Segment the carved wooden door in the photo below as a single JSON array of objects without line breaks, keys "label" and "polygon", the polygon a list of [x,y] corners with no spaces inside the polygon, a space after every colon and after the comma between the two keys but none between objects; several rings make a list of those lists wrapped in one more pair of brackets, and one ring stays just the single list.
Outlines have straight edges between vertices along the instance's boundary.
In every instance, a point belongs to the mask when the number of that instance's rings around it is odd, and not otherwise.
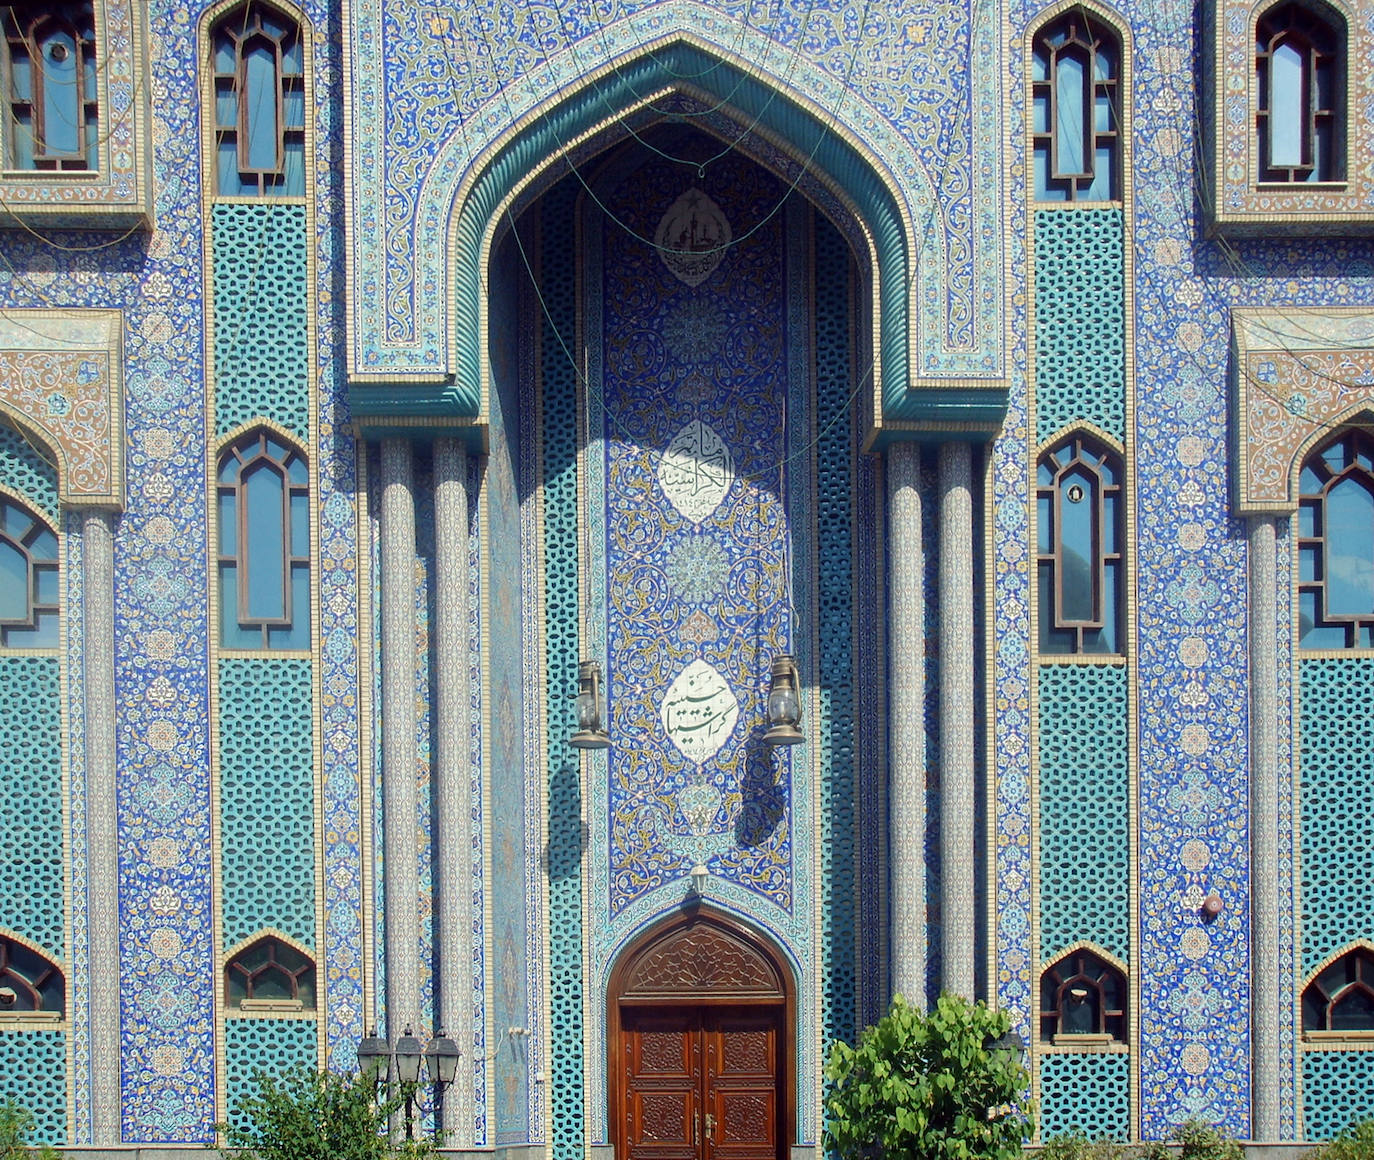
[{"label": "carved wooden door", "polygon": [[779,1160],[779,1047],[780,1011],[770,1008],[713,1007],[626,1011],[623,1033],[623,1125],[629,1160]]}]

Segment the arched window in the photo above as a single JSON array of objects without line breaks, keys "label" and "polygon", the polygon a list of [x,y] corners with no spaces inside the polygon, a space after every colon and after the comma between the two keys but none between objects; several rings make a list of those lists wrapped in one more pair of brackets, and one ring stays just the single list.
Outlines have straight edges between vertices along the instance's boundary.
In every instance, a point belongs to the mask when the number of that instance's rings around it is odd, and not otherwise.
[{"label": "arched window", "polygon": [[1121,47],[1119,37],[1106,25],[1076,8],[1037,30],[1032,41],[1032,103],[1034,194],[1036,201],[1107,201],[1121,197],[1121,116],[1120,93]]},{"label": "arched window", "polygon": [[261,429],[239,439],[221,455],[218,472],[219,571],[222,645],[232,648],[304,649],[310,646],[308,472],[303,457],[283,441]]},{"label": "arched window", "polygon": [[244,1009],[311,1010],[315,1008],[315,966],[310,957],[287,942],[273,936],[263,936],[229,960],[225,969],[225,1001],[228,1008]]},{"label": "arched window", "polygon": [[1352,428],[1339,433],[1304,460],[1299,483],[1298,534],[1299,578],[1299,646],[1309,649],[1374,647],[1374,437],[1364,430]]},{"label": "arched window", "polygon": [[1047,1043],[1091,1037],[1107,1042],[1126,1042],[1126,983],[1124,975],[1101,957],[1085,949],[1075,949],[1045,968],[1041,975],[1040,1040]]},{"label": "arched window", "polygon": [[235,9],[218,21],[212,31],[217,189],[222,196],[303,196],[305,191],[305,123],[304,50],[299,25],[276,9],[254,2]]},{"label": "arched window", "polygon": [[1041,455],[1037,470],[1037,565],[1040,651],[1045,654],[1115,654],[1121,651],[1124,586],[1122,467],[1118,455],[1098,441],[1082,433],[1074,434]]},{"label": "arched window", "polygon": [[1302,1027],[1304,1032],[1351,1032],[1374,1031],[1374,952],[1359,946],[1345,954],[1321,971],[1304,989],[1302,997]]},{"label": "arched window", "polygon": [[94,5],[89,1],[82,3],[14,3],[4,6],[10,118],[6,135],[7,166],[19,170],[79,171],[97,169],[99,120]]},{"label": "arched window", "polygon": [[52,648],[58,645],[59,578],[57,537],[44,521],[12,499],[0,495],[0,646],[11,648]]},{"label": "arched window", "polygon": [[0,1015],[45,1012],[65,1013],[65,980],[59,968],[39,952],[19,941],[0,935]]},{"label": "arched window", "polygon": [[1334,181],[1344,179],[1344,128],[1345,32],[1342,17],[1324,6],[1294,0],[1273,6],[1259,18],[1256,28],[1256,119],[1260,180],[1266,182]]}]

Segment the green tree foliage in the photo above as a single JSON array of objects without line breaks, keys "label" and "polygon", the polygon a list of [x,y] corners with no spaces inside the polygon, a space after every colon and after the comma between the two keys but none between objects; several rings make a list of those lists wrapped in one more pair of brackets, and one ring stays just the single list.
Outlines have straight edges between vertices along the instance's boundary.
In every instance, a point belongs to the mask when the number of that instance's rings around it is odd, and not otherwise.
[{"label": "green tree foliage", "polygon": [[361,1078],[305,1068],[292,1070],[279,1079],[263,1074],[255,1075],[256,1093],[236,1100],[230,1123],[218,1125],[225,1142],[220,1152],[230,1160],[394,1160],[398,1157],[419,1160],[435,1153],[431,1142],[393,1147],[389,1141],[389,1120],[403,1102],[400,1097],[376,1104],[372,1084]]},{"label": "green tree foliage", "polygon": [[1015,1052],[991,1046],[1010,1030],[1008,1015],[946,993],[929,1016],[909,1006],[901,995],[895,996],[888,1014],[862,1034],[855,1048],[836,1041],[825,1073],[832,1086],[825,1100],[827,1118],[826,1143],[844,1160],[1007,1160],[1021,1155],[1023,1141],[1034,1129],[1028,1098],[1029,1077]]},{"label": "green tree foliage", "polygon": [[1374,1160],[1374,1119],[1363,1119],[1353,1124],[1326,1144],[1314,1149],[1305,1155],[1304,1160]]},{"label": "green tree foliage", "polygon": [[27,1141],[35,1123],[33,1115],[26,1109],[10,1098],[0,1099],[0,1160],[58,1160],[59,1153],[49,1145],[31,1146]]}]

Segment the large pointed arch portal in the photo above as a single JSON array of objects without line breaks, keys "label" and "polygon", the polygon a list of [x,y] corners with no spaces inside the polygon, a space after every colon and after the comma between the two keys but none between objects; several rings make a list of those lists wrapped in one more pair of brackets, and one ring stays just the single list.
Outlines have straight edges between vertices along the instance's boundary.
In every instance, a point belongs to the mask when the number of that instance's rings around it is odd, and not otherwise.
[{"label": "large pointed arch portal", "polygon": [[784,1160],[791,1144],[795,987],[786,963],[766,939],[734,919],[700,906],[676,914],[645,932],[621,954],[611,975],[608,997],[610,1122],[616,1157],[626,1160],[668,1156],[722,1160]]},{"label": "large pointed arch portal", "polygon": [[[875,339],[871,424],[954,423],[994,431],[1006,404],[1002,386],[955,385],[919,376],[922,343],[917,272],[923,285],[942,273],[944,249],[917,235],[913,220],[932,221],[935,196],[928,177],[914,157],[879,159],[842,123],[852,96],[826,108],[686,33],[643,47],[598,75],[582,78],[579,87],[557,94],[497,138],[465,166],[466,138],[452,139],[428,172],[417,200],[437,226],[441,200],[448,199],[447,298],[440,308],[446,312],[447,372],[407,375],[369,371],[355,348],[351,398],[352,414],[364,429],[382,430],[396,423],[444,426],[481,424],[486,404],[485,355],[488,330],[483,283],[495,233],[525,191],[553,167],[561,169],[589,139],[613,139],[617,122],[652,109],[676,92],[726,111],[739,122],[741,138],[753,133],[783,149],[804,174],[830,188],[860,224],[869,242]],[[889,164],[899,164],[921,204],[913,205],[900,195]]]}]

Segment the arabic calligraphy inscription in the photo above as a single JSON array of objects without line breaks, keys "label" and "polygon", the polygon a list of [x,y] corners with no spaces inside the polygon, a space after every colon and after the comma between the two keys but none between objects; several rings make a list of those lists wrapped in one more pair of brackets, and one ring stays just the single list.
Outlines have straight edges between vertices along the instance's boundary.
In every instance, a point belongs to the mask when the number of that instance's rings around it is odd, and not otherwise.
[{"label": "arabic calligraphy inscription", "polygon": [[691,662],[671,684],[662,702],[661,717],[664,730],[684,757],[697,764],[707,761],[721,749],[736,725],[739,715],[738,702],[726,679],[707,662],[698,659]]},{"label": "arabic calligraphy inscription", "polygon": [[694,524],[699,524],[718,508],[735,480],[735,467],[732,455],[722,439],[710,426],[700,420],[694,420],[683,427],[671,441],[660,462],[658,478],[664,493],[679,513]]}]

